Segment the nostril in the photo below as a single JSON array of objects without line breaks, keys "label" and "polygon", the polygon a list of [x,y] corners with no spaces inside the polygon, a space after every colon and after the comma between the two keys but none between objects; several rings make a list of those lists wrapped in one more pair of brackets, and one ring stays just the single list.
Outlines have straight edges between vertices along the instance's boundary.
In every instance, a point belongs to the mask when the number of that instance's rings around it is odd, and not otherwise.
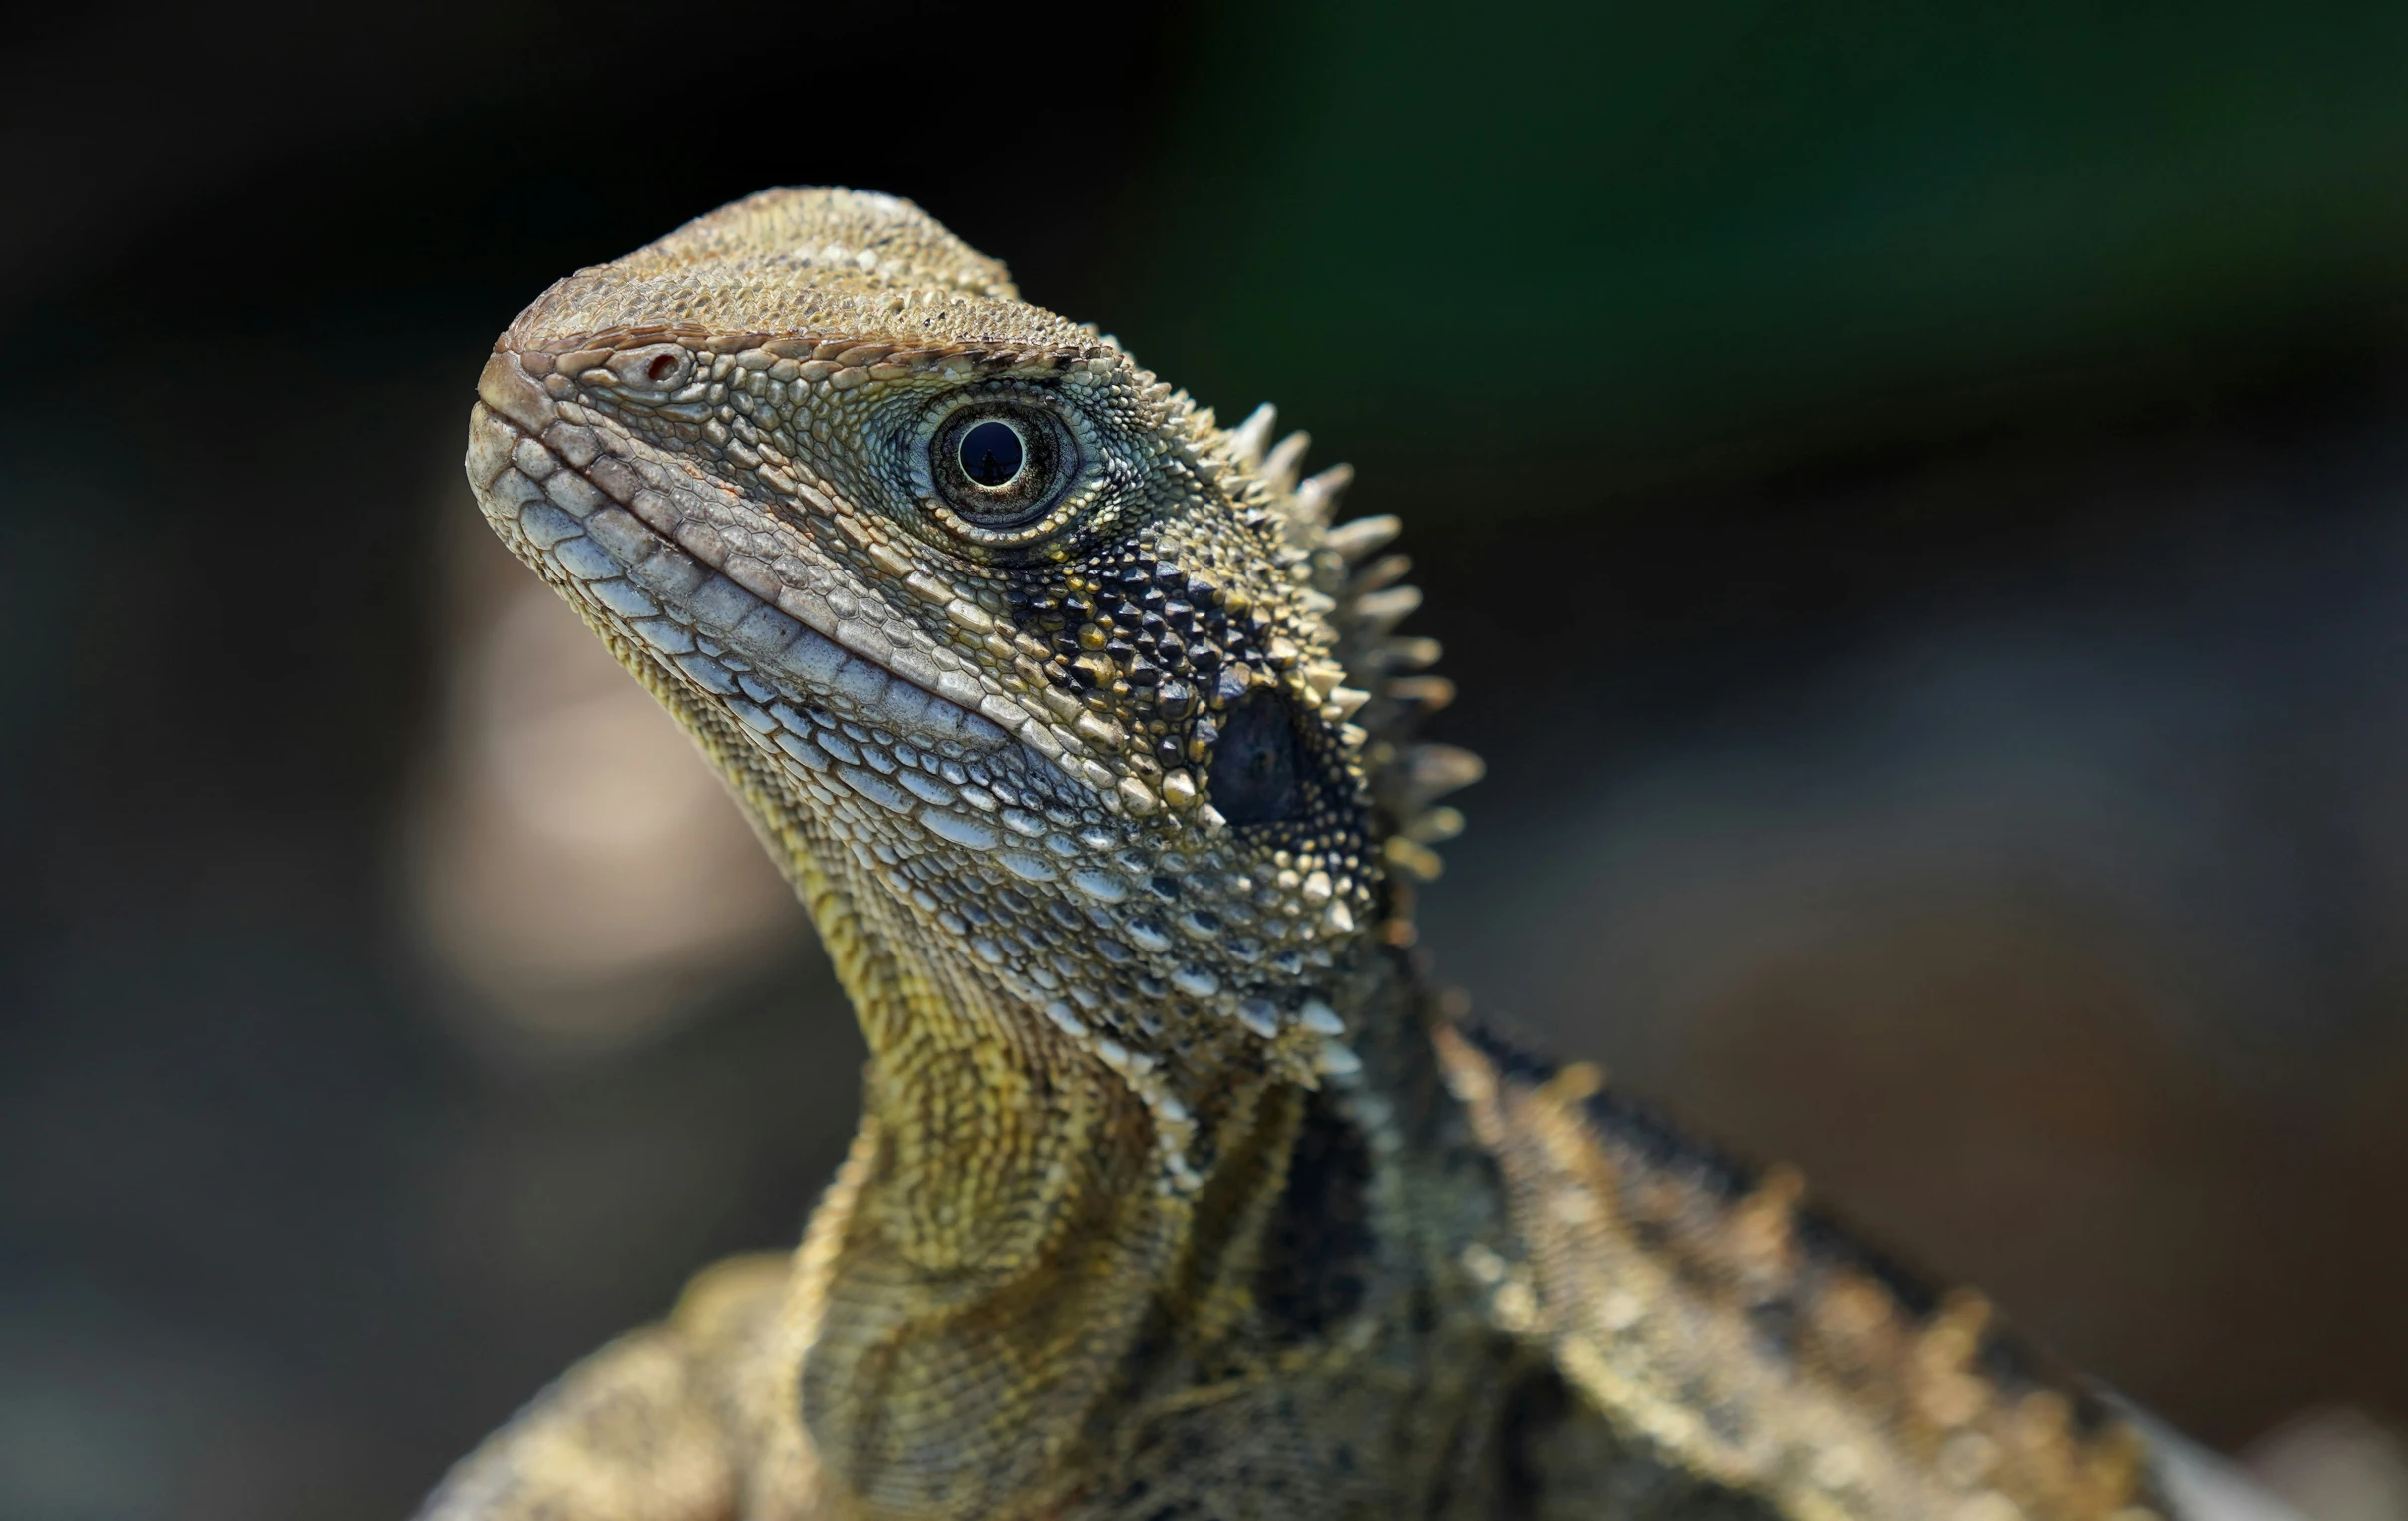
[{"label": "nostril", "polygon": [[621,384],[665,389],[680,386],[692,372],[693,358],[682,346],[671,343],[657,343],[619,352],[608,360],[609,368]]}]

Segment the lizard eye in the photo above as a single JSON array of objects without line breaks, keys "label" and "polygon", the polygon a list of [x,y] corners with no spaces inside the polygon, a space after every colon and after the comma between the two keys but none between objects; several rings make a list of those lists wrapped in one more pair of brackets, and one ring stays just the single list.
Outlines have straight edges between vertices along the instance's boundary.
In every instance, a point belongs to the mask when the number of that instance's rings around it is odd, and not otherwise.
[{"label": "lizard eye", "polygon": [[1007,420],[989,418],[978,422],[961,434],[957,448],[958,461],[965,475],[978,487],[994,491],[1008,488],[1019,476],[1026,463],[1026,447],[1019,429]]},{"label": "lizard eye", "polygon": [[924,508],[952,534],[976,544],[1006,548],[1031,543],[1059,529],[1064,501],[1082,466],[1081,451],[1070,430],[1050,410],[1013,399],[999,398],[963,405],[949,412],[928,438]]}]

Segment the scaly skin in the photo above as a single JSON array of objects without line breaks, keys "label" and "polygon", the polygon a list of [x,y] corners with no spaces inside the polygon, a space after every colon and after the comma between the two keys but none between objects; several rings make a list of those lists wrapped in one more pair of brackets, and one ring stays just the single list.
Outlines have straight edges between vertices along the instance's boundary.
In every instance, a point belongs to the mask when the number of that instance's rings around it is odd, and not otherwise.
[{"label": "scaly skin", "polygon": [[763,192],[546,292],[497,342],[472,419],[468,472],[491,525],[696,737],[815,917],[870,1047],[860,1135],[795,1259],[726,1264],[698,1280],[670,1319],[590,1357],[456,1470],[425,1513],[449,1521],[527,1518],[1590,1516],[2135,1521],[2160,1513],[2142,1444],[2071,1383],[2032,1371],[1970,1295],[1929,1302],[1799,1207],[1792,1173],[1736,1171],[1594,1093],[1593,1071],[1533,1069],[1440,1012],[1411,950],[1410,891],[1457,820],[1432,800],[1479,774],[1467,754],[1411,741],[1414,721],[1447,698],[1430,643],[1391,632],[1415,603],[1385,518],[1326,527],[1346,472],[1296,480],[1302,436],[1268,449],[1269,409],[1228,431],[1101,335],[1020,301],[1003,268],[891,197],[813,190]]}]

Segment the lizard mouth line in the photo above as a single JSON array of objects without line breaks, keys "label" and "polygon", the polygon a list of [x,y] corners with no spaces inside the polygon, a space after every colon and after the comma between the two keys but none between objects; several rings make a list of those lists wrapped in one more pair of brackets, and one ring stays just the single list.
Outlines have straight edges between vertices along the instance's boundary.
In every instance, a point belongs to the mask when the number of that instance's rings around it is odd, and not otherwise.
[{"label": "lizard mouth line", "polygon": [[[629,635],[766,735],[777,732],[776,706],[799,699],[826,705],[842,716],[882,729],[982,752],[1024,747],[1002,725],[892,667],[893,643],[867,623],[838,619],[821,599],[796,593],[779,597],[831,625],[819,630],[729,577],[707,553],[708,541],[690,548],[672,539],[677,510],[660,491],[623,488],[634,473],[619,455],[601,456],[582,469],[489,410],[481,424],[513,434],[506,464],[486,493],[484,505],[521,557],[558,573],[581,600],[610,614]],[[875,643],[889,658],[881,659],[860,647]]]}]

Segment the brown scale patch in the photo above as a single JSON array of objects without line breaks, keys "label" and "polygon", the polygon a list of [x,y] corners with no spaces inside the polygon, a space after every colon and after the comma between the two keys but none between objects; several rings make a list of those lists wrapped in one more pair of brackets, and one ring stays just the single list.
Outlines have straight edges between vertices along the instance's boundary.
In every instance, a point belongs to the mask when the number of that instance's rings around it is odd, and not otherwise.
[{"label": "brown scale patch", "polygon": [[1693,1144],[1628,1103],[1600,1092],[1593,1068],[1550,1069],[1459,1029],[1439,1035],[1450,1080],[1506,1178],[1522,1268],[1537,1304],[1530,1328],[1584,1396],[1618,1426],[1732,1488],[1762,1495],[1798,1517],[2134,1521],[2157,1512],[2139,1437],[2105,1415],[2090,1391],[2006,1331],[1986,1299],[1967,1291],[1939,1295],[1802,1206],[1802,1183],[1788,1168],[1753,1169]]}]

